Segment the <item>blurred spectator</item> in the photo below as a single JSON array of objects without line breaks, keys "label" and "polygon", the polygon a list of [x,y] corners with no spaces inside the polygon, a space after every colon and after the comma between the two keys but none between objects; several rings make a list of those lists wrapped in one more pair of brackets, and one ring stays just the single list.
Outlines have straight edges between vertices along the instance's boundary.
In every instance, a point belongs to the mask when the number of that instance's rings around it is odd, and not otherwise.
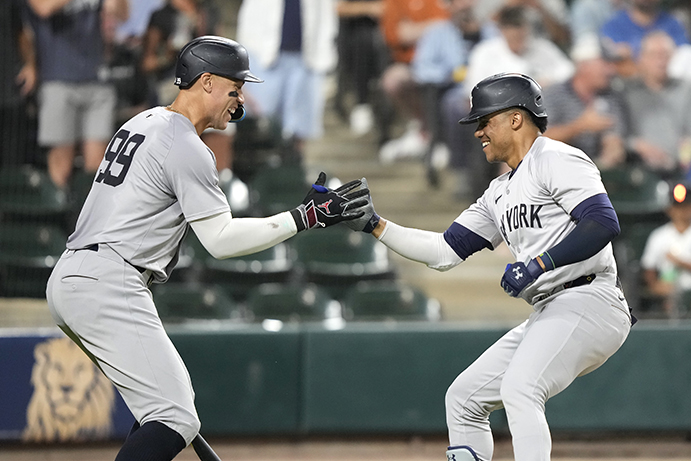
[{"label": "blurred spectator", "polygon": [[618,11],[624,7],[626,0],[572,0],[570,8],[570,18],[571,36],[574,44],[580,37],[594,34],[599,35],[604,24],[608,22]]},{"label": "blurred spectator", "polygon": [[[406,130],[400,138],[388,140],[379,151],[380,160],[387,162],[403,157],[423,157],[427,148],[429,139],[426,127],[422,118],[422,97],[418,86],[414,81],[410,64],[414,54],[416,45],[428,27],[436,22],[448,19],[449,13],[440,0],[384,0],[384,9],[381,20],[382,31],[393,61],[383,73],[381,81],[382,90],[394,107],[397,114],[406,121]],[[383,126],[383,140],[388,139],[388,123]]]},{"label": "blurred spectator", "polygon": [[[164,6],[152,13],[146,31],[143,44],[142,69],[148,77],[151,98],[148,105],[169,105],[178,93],[178,88],[174,85],[175,63],[179,50],[192,39],[204,35],[219,35],[219,13],[213,0],[168,0]],[[207,129],[202,135],[202,139],[215,154],[218,171],[232,168],[233,151],[232,147],[236,126],[230,122],[225,130]]]},{"label": "blurred spectator", "polygon": [[481,42],[472,51],[469,58],[468,71],[465,81],[465,86],[468,96],[475,84],[487,77],[502,72],[516,72],[529,75],[537,81],[541,86],[546,87],[555,83],[562,82],[571,77],[574,71],[574,66],[570,59],[552,42],[544,38],[533,36],[527,20],[526,9],[521,6],[502,8],[497,15],[497,22],[501,35]]},{"label": "blurred spectator", "polygon": [[346,111],[343,100],[347,90],[353,89],[355,93],[355,104],[349,114],[350,129],[353,134],[360,136],[370,132],[374,123],[374,114],[371,98],[372,86],[377,83],[386,61],[387,52],[379,26],[383,5],[382,0],[338,0],[337,7],[339,17],[338,46],[338,90],[336,96],[336,109],[345,118]]},{"label": "blurred spectator", "polygon": [[36,83],[36,67],[34,43],[30,32],[24,23],[22,17],[23,0],[5,0],[0,5],[0,54],[3,58],[3,63],[0,69],[0,117],[2,124],[0,134],[0,168],[8,166],[15,166],[33,161],[33,152],[32,141],[33,127],[27,111],[27,98],[33,93]]},{"label": "blurred spectator", "polygon": [[545,107],[549,116],[549,124],[545,136],[568,143],[582,150],[596,162],[600,169],[608,169],[625,162],[625,118],[620,94],[612,89],[611,83],[616,71],[614,65],[605,54],[597,34],[583,35],[576,41],[571,52],[571,58],[577,66],[574,75],[570,80],[547,87],[543,93]]},{"label": "blurred spectator", "polygon": [[614,45],[620,60],[618,71],[622,76],[630,76],[634,74],[636,69],[635,63],[641,49],[641,42],[646,35],[653,31],[660,30],[666,32],[673,40],[677,46],[689,43],[687,32],[679,21],[669,13],[661,9],[661,0],[629,0],[626,7],[617,13],[607,22],[603,26],[601,32],[602,36]]},{"label": "blurred spectator", "polygon": [[550,40],[563,49],[568,49],[570,39],[569,22],[569,12],[566,0],[481,0],[476,7],[476,14],[481,21],[496,20],[499,10],[506,7],[522,6],[526,8],[526,16],[534,35]]},{"label": "blurred spectator", "polygon": [[129,0],[129,19],[118,24],[114,36],[114,41],[119,44],[127,44],[132,50],[142,46],[143,38],[146,32],[150,18],[153,12],[163,7],[165,0]]},{"label": "blurred spectator", "polygon": [[521,72],[534,78],[544,87],[567,80],[573,74],[574,66],[568,57],[552,42],[545,38],[535,37],[528,21],[526,8],[522,6],[508,6],[497,11],[497,23],[500,33],[496,36],[481,41],[470,51],[467,72],[462,87],[457,87],[448,92],[443,101],[444,122],[447,130],[452,165],[457,176],[455,194],[460,200],[481,195],[486,188],[489,180],[497,174],[497,165],[486,162],[480,145],[474,137],[474,125],[458,126],[457,121],[468,113],[470,106],[469,95],[474,85],[488,76],[503,72]]},{"label": "blurred spectator", "polygon": [[626,80],[624,92],[629,129],[627,143],[627,148],[636,154],[649,168],[671,176],[680,176],[691,160],[691,119],[688,115],[688,109],[691,105],[691,83],[669,77],[668,66],[675,47],[674,41],[663,31],[650,32],[643,40],[637,62],[638,76]]},{"label": "blurred spectator", "polygon": [[[640,261],[643,277],[650,294],[660,299],[663,312],[668,316],[677,316],[683,293],[691,293],[691,197],[690,182],[676,183],[671,189],[670,203],[666,210],[670,221],[653,231],[648,238]],[[688,312],[689,306],[685,306],[684,313]]]},{"label": "blurred spectator", "polygon": [[[463,82],[466,74],[469,50],[479,41],[498,34],[495,27],[487,24],[481,24],[473,13],[478,0],[444,0],[451,19],[438,22],[428,27],[417,43],[411,66],[414,81],[421,87],[423,98],[423,106],[424,126],[428,127],[430,139],[426,156],[429,182],[435,186],[437,182],[436,171],[446,167],[449,161],[449,154],[442,116],[442,99],[447,91]],[[458,165],[452,162],[452,167],[458,170]]]},{"label": "blurred spectator", "polygon": [[111,84],[99,81],[98,72],[104,61],[101,16],[102,9],[106,8],[122,20],[128,18],[127,0],[28,0],[29,10],[28,16],[36,41],[38,73],[40,82],[38,140],[41,145],[49,148],[47,159],[48,173],[57,187],[66,188],[72,172],[77,144],[81,141],[84,172],[93,173],[98,169],[108,142],[113,133],[113,120],[116,101],[115,91]]},{"label": "blurred spectator", "polygon": [[102,17],[102,26],[104,42],[104,64],[99,71],[99,80],[112,83],[116,91],[115,126],[118,127],[138,113],[148,108],[148,89],[147,80],[140,67],[140,49],[133,46],[131,41],[120,42],[116,41],[116,31],[120,22],[112,11],[104,11]]},{"label": "blurred spectator", "polygon": [[168,0],[163,7],[152,13],[146,31],[143,44],[142,69],[150,77],[155,93],[150,105],[166,105],[173,101],[177,94],[178,90],[174,84],[175,64],[179,50],[192,39],[198,36],[216,34],[218,14],[212,2],[204,0]]},{"label": "blurred spectator", "polygon": [[261,85],[245,89],[245,94],[254,101],[257,115],[275,118],[281,122],[284,137],[292,146],[294,153],[300,156],[304,148],[304,140],[323,136],[324,90],[325,75],[336,67],[337,61],[336,39],[338,31],[338,18],[335,0],[243,0],[238,15],[238,39],[248,50],[253,71],[266,81]]}]

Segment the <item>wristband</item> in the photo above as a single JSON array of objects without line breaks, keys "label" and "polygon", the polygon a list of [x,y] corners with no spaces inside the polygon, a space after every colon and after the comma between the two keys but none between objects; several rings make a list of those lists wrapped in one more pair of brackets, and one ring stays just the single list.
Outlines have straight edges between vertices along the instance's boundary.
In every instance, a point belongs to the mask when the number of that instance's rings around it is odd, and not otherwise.
[{"label": "wristband", "polygon": [[307,228],[306,221],[305,212],[304,210],[305,206],[301,204],[301,205],[294,209],[290,211],[291,215],[295,221],[297,232],[301,232]]},{"label": "wristband", "polygon": [[372,233],[380,221],[381,218],[375,213],[370,217],[369,221],[365,224],[365,226],[362,231],[366,233]]}]

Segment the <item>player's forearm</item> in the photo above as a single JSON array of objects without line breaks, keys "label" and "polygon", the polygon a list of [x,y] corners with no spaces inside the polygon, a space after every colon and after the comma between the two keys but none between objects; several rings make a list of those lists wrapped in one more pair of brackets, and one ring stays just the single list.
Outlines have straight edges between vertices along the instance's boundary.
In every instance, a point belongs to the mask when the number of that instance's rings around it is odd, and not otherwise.
[{"label": "player's forearm", "polygon": [[297,230],[294,220],[289,211],[265,218],[233,218],[229,212],[189,223],[202,244],[213,257],[222,259],[254,253],[269,248],[296,234]]},{"label": "player's forearm", "polygon": [[451,248],[444,239],[443,234],[429,231],[404,227],[381,219],[373,234],[377,238],[389,248],[400,255],[408,259],[426,264],[430,268],[442,271],[449,270],[463,261]]}]

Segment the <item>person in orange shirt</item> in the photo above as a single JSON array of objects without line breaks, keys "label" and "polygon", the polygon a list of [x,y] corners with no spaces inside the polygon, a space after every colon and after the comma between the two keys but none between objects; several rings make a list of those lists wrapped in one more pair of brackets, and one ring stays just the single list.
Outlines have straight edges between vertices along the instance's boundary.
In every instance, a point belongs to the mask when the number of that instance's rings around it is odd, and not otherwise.
[{"label": "person in orange shirt", "polygon": [[[394,108],[407,122],[406,132],[399,138],[390,140],[382,145],[379,155],[382,162],[387,163],[399,158],[422,157],[425,153],[428,141],[427,131],[420,117],[422,111],[420,97],[413,80],[410,65],[417,42],[428,26],[437,21],[448,19],[449,13],[442,0],[384,0],[383,11],[380,22],[385,41],[391,53],[392,62],[384,71],[381,81],[383,93]],[[387,125],[385,122],[383,129],[382,140],[388,140]]]}]

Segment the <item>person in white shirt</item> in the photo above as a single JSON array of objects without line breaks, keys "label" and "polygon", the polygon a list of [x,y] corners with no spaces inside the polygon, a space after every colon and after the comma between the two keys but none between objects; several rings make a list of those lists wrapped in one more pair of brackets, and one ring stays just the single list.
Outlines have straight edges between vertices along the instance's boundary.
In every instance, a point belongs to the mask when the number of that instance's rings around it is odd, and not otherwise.
[{"label": "person in white shirt", "polygon": [[499,36],[478,43],[471,52],[469,57],[468,70],[464,83],[467,95],[477,83],[487,77],[502,72],[515,72],[530,75],[544,88],[551,84],[566,81],[574,72],[574,66],[568,56],[551,41],[533,34],[527,18],[527,9],[522,6],[503,7],[497,14],[497,24],[501,32]]},{"label": "person in white shirt", "polygon": [[666,212],[670,221],[654,230],[648,237],[640,262],[643,273],[643,277],[650,294],[661,299],[663,312],[668,316],[677,315],[677,309],[683,307],[676,304],[681,293],[691,290],[691,185],[687,182],[679,182],[672,187]]}]

